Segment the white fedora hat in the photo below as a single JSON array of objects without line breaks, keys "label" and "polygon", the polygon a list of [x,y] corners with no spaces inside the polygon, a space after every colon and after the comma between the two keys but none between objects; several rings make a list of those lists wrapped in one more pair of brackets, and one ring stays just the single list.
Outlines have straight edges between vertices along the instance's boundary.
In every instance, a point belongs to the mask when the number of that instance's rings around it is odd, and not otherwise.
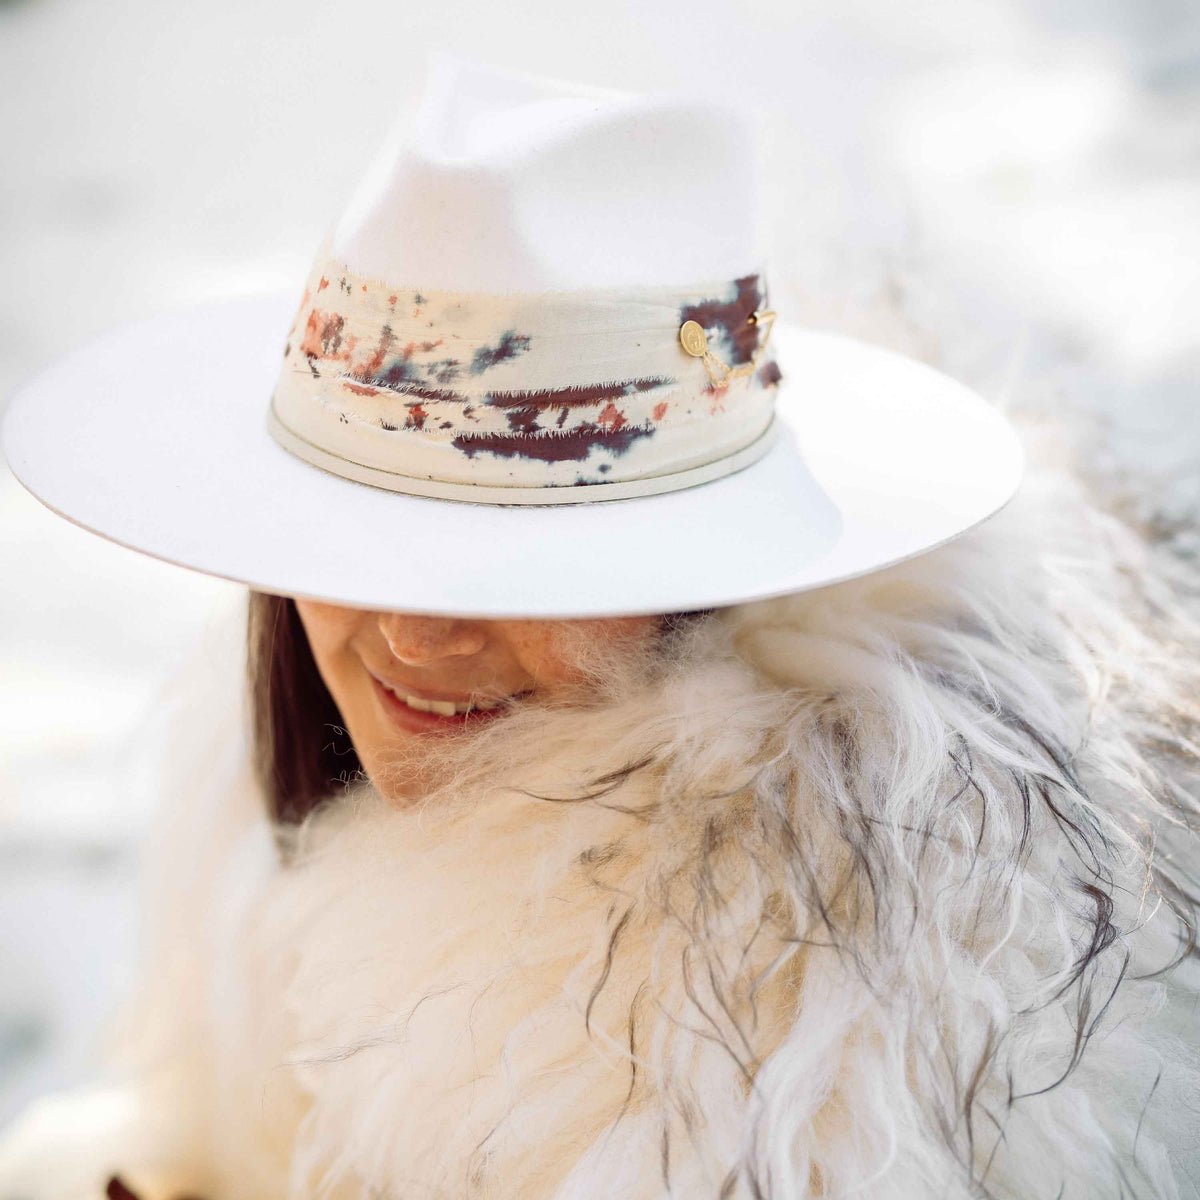
[{"label": "white fedora hat", "polygon": [[694,98],[601,92],[443,59],[434,61],[420,114],[381,153],[317,258],[297,310],[295,297],[240,299],[162,316],[103,336],[45,371],[11,400],[3,446],[16,477],[52,510],[105,537],[165,560],[272,592],[364,608],[473,616],[564,617],[651,613],[713,607],[815,587],[872,571],[943,544],[995,513],[1018,488],[1023,454],[1008,421],[980,396],[927,366],[845,337],[790,326],[770,312],[758,226],[754,127],[736,110]]}]

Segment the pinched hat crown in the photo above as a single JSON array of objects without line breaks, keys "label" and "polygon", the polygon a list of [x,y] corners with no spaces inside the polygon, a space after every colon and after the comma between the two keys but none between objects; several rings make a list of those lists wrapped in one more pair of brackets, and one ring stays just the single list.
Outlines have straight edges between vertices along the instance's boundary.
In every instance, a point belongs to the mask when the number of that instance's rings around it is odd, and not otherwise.
[{"label": "pinched hat crown", "polygon": [[737,112],[711,103],[576,89],[443,59],[434,64],[424,104],[410,130],[401,129],[374,163],[313,267],[287,345],[271,409],[271,432],[287,449],[335,473],[398,491],[500,503],[560,503],[671,491],[727,474],[760,457],[770,443],[775,388],[781,376],[768,345],[773,321],[759,258],[755,159],[751,126]]}]

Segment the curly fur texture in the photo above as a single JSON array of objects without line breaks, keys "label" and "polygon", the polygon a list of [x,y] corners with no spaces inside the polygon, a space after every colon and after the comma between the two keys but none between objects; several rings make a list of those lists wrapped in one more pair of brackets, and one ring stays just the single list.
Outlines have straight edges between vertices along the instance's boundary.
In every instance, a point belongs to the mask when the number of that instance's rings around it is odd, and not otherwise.
[{"label": "curly fur texture", "polygon": [[179,804],[159,860],[170,885],[159,957],[132,1032],[132,1068],[93,1172],[117,1169],[144,1197],[194,1193],[216,1200],[376,1197],[398,1200],[661,1200],[666,1197],[1073,1200],[1196,1196],[1200,1089],[1195,941],[1200,705],[1200,638],[1135,532],[1091,506],[1066,474],[1035,469],[1010,508],[954,543],[912,561],[837,587],[726,611],[670,634],[658,659],[591,666],[592,700],[584,706],[527,709],[446,750],[440,789],[409,809],[390,808],[365,781],[274,838],[243,781],[217,802]]}]

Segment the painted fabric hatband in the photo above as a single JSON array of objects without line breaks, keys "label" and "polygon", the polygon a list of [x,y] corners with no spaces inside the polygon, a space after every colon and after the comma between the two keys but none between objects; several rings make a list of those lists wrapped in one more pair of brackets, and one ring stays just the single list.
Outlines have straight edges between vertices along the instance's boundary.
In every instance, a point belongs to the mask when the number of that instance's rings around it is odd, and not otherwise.
[{"label": "painted fabric hatband", "polygon": [[740,469],[764,454],[771,441],[775,387],[782,376],[768,346],[772,321],[760,275],[699,287],[498,294],[416,291],[359,275],[324,254],[318,257],[289,336],[269,418],[271,433],[289,451],[336,474],[396,491],[481,502],[554,504],[645,495],[687,487]]}]

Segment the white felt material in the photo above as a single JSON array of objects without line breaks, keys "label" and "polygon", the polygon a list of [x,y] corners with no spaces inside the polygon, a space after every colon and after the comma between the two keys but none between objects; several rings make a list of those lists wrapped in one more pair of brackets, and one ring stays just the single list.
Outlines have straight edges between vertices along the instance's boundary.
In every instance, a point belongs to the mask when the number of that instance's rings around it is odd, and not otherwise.
[{"label": "white felt material", "polygon": [[469,616],[569,617],[675,611],[722,605],[826,584],[864,573],[932,548],[990,516],[1014,494],[1023,468],[1021,446],[1004,416],[972,391],[922,364],[848,338],[778,325],[774,336],[785,375],[776,406],[782,433],[766,456],[731,476],[665,495],[552,508],[478,505],[399,494],[340,478],[300,460],[274,441],[267,430],[267,402],[278,376],[280,349],[296,307],[290,296],[238,299],[164,315],[109,333],[50,367],[14,396],[4,422],[3,448],[17,478],[52,510],[106,537],[163,559],[270,591],[359,607]]},{"label": "white felt material", "polygon": [[736,105],[690,96],[628,94],[501,70],[448,55],[431,58],[422,103],[414,122],[402,117],[363,177],[333,234],[331,252],[353,270],[419,288],[495,292],[683,284],[750,274],[762,265],[755,118]]}]

